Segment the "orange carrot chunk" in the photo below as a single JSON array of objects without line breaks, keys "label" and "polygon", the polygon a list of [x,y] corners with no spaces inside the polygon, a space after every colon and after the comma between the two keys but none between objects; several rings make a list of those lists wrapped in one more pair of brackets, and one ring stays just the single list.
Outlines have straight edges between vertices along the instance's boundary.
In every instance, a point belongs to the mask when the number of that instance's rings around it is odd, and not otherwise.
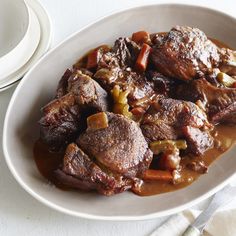
[{"label": "orange carrot chunk", "polygon": [[143,179],[146,180],[158,180],[169,181],[173,180],[173,177],[170,171],[156,170],[149,169],[145,171],[143,175]]},{"label": "orange carrot chunk", "polygon": [[100,50],[96,49],[94,50],[88,54],[87,65],[87,69],[93,69],[97,67],[99,58],[99,51]]},{"label": "orange carrot chunk", "polygon": [[150,42],[150,36],[148,32],[144,31],[140,31],[133,33],[132,38],[132,40],[138,44],[141,44]]},{"label": "orange carrot chunk", "polygon": [[146,69],[148,63],[148,59],[151,51],[151,47],[148,45],[144,43],[138,56],[137,61],[136,59],[135,69],[141,72],[144,72]]}]

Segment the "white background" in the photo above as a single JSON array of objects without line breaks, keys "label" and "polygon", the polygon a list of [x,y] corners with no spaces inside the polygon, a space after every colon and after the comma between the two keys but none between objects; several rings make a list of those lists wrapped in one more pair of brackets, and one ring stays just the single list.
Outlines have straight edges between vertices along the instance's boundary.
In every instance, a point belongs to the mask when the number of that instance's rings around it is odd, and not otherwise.
[{"label": "white background", "polygon": [[[147,235],[164,220],[164,218],[149,221],[135,222],[107,222],[86,220],[65,215],[48,208],[34,199],[23,190],[15,181],[7,168],[3,157],[1,144],[0,145],[0,236],[16,235],[21,236],[27,235],[34,236],[38,235],[41,236],[48,235],[52,236],[71,235],[108,236],[119,235],[136,236]],[[56,45],[72,33],[78,30],[82,27],[100,17],[119,9],[142,4],[157,3],[162,3],[167,1],[121,0],[40,0],[48,11],[53,23],[54,34],[54,38],[52,43],[52,47]],[[230,0],[207,0],[188,0],[183,1],[169,1],[167,2],[174,2],[200,5],[207,6],[223,11],[236,17],[236,1]],[[8,102],[14,89],[14,87],[4,92],[0,93],[0,141],[1,143],[2,134],[3,121]]]}]

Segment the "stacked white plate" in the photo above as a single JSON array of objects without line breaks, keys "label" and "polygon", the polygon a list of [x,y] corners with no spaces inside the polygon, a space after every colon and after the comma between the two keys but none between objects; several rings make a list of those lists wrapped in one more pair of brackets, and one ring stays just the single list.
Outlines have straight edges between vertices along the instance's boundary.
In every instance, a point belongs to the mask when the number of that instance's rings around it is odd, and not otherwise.
[{"label": "stacked white plate", "polygon": [[0,3],[0,92],[10,87],[15,83],[20,80],[23,76],[45,52],[49,49],[52,36],[51,23],[50,19],[46,11],[37,0],[1,0]]}]

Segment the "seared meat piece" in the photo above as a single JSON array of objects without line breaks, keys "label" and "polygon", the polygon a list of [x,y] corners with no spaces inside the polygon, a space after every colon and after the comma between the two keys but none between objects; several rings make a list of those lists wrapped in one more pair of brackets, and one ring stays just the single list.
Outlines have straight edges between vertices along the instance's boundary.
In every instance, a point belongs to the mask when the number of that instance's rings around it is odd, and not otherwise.
[{"label": "seared meat piece", "polygon": [[221,50],[220,48],[221,56],[221,62],[219,66],[219,69],[223,72],[227,73],[229,75],[236,76],[236,51],[233,51],[229,49],[223,48]]},{"label": "seared meat piece", "polygon": [[167,77],[166,77],[160,73],[155,71],[149,71],[146,73],[148,80],[153,81],[154,85],[154,90],[159,94],[161,94],[165,96],[170,96],[171,94],[171,90],[174,89],[174,84],[175,84],[173,80]]},{"label": "seared meat piece", "polygon": [[190,82],[192,83],[181,85],[177,90],[177,97],[186,100],[194,102],[201,100],[203,104],[205,104],[206,111],[209,117],[209,120],[214,123],[226,122],[235,123],[236,121],[236,88],[219,88],[214,86],[208,82],[204,79],[200,79]]},{"label": "seared meat piece", "polygon": [[59,98],[63,96],[67,93],[68,80],[72,74],[73,73],[72,70],[68,69],[67,69],[60,80],[58,84],[58,85],[55,98]]},{"label": "seared meat piece", "polygon": [[147,140],[151,141],[162,140],[167,139],[174,140],[182,136],[181,127],[186,126],[190,126],[194,127],[199,128],[206,126],[208,126],[208,122],[205,114],[198,106],[193,103],[179,100],[176,100],[168,98],[164,98],[157,101],[153,103],[147,112],[144,116],[141,127],[144,135]]},{"label": "seared meat piece", "polygon": [[[188,151],[194,154],[200,155],[206,150],[212,146],[212,137],[208,132],[202,130],[208,129],[210,125],[207,120],[206,114],[196,105],[193,103],[179,100],[169,99],[164,98],[152,104],[148,111],[144,116],[141,126],[142,131],[144,135],[148,142],[151,142],[161,140],[175,140],[181,138],[185,138],[189,147]],[[184,126],[194,130],[200,136],[196,137],[191,137],[191,133],[185,132]],[[200,142],[199,143],[200,137],[205,138]]]},{"label": "seared meat piece", "polygon": [[128,38],[120,38],[116,40],[114,46],[112,50],[118,60],[120,66],[123,67],[132,67],[134,64],[138,56],[140,50],[140,46],[138,45],[133,41]]},{"label": "seared meat piece", "polygon": [[[81,131],[83,124],[81,125],[82,120],[84,120],[88,114],[93,113],[97,111],[104,111],[108,110],[108,96],[105,90],[101,88],[99,84],[88,76],[81,73],[81,71],[74,72],[67,80],[67,76],[64,76],[67,86],[66,91],[68,92],[64,96],[54,100],[47,105],[43,109],[43,116],[39,122],[40,126],[40,136],[43,141],[55,150],[66,144],[77,134]],[[61,96],[65,91],[62,87],[59,91],[56,96]]]},{"label": "seared meat piece", "polygon": [[219,50],[215,44],[210,41],[204,33],[200,30],[196,28],[187,27],[181,26],[177,26],[172,28],[164,38],[161,38],[159,42],[153,47],[153,51],[151,55],[151,59],[157,70],[167,76],[184,80],[189,80],[203,75],[212,69],[212,68],[217,67],[220,61],[220,57]]},{"label": "seared meat piece", "polygon": [[62,170],[56,170],[54,175],[58,182],[64,185],[69,187],[76,188],[84,190],[96,190],[101,193],[105,195],[110,195],[121,192],[125,191],[126,189],[130,189],[134,184],[135,180],[124,178],[119,175],[114,175],[110,173],[108,174],[103,170],[88,157],[74,142],[68,145],[66,150],[63,162]]},{"label": "seared meat piece", "polygon": [[209,131],[201,131],[200,129],[189,126],[186,126],[182,128],[182,131],[188,144],[188,149],[187,151],[192,153],[196,155],[203,155],[205,151],[212,147],[213,145],[213,138],[210,134]]},{"label": "seared meat piece", "polygon": [[80,135],[77,141],[80,147],[85,151],[92,157],[96,158],[98,162],[107,168],[112,172],[122,174],[123,176],[130,177],[140,176],[149,166],[152,159],[152,153],[148,147],[148,145],[138,125],[133,121],[121,115],[110,113],[106,113],[108,120],[108,127],[101,129],[87,129],[86,132]]},{"label": "seared meat piece", "polygon": [[97,82],[87,75],[84,74],[80,71],[76,71],[76,72],[72,74],[70,78],[68,80],[68,89],[67,87],[68,92],[73,94],[75,96],[76,102],[79,106],[87,109],[88,108],[92,108],[96,111],[107,111],[109,106],[108,101],[108,95],[107,93]]},{"label": "seared meat piece", "polygon": [[44,115],[39,121],[40,127],[40,136],[43,141],[49,145],[52,149],[56,150],[71,140],[71,139],[79,129],[80,117],[80,110],[77,104],[73,95],[68,94],[58,99],[54,100],[45,106],[42,110]]}]

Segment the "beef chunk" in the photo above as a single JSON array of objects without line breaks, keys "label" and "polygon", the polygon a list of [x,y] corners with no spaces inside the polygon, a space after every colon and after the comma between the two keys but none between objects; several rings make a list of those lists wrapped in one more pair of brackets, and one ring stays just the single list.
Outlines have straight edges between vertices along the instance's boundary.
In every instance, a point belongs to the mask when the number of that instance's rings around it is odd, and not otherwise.
[{"label": "beef chunk", "polygon": [[154,90],[159,94],[161,94],[165,96],[170,96],[171,94],[171,90],[172,90],[174,85],[174,81],[171,79],[167,77],[156,71],[149,71],[146,73],[147,75],[148,80],[153,81],[154,85]]},{"label": "beef chunk", "polygon": [[[67,86],[66,91],[66,95],[54,100],[48,104],[43,108],[43,116],[39,122],[40,126],[40,136],[43,141],[51,147],[56,150],[65,144],[71,141],[74,136],[80,132],[83,127],[83,121],[87,115],[93,113],[97,111],[104,111],[108,110],[108,95],[106,91],[101,88],[99,84],[88,76],[84,74],[80,71],[76,71],[66,81]],[[58,94],[62,95],[64,90],[60,90]]]},{"label": "beef chunk", "polygon": [[101,193],[105,195],[110,195],[121,192],[125,191],[126,189],[130,189],[134,184],[135,180],[123,178],[122,176],[116,175],[108,174],[103,170],[88,157],[74,142],[68,145],[66,150],[63,162],[62,170],[56,170],[55,175],[56,179],[62,184],[69,187],[76,188],[84,190],[96,190]]},{"label": "beef chunk", "polygon": [[43,141],[49,145],[52,149],[56,150],[71,140],[74,136],[79,128],[80,118],[80,110],[77,104],[73,95],[68,94],[58,99],[54,100],[48,104],[42,109],[44,114],[42,118],[41,118],[39,122],[40,126],[40,136]]},{"label": "beef chunk", "polygon": [[194,102],[201,100],[203,104],[205,104],[206,111],[208,115],[210,121],[214,123],[226,122],[235,123],[236,121],[236,88],[220,88],[213,85],[204,79],[200,79],[190,82],[192,83],[181,85],[177,90],[177,97],[186,100]]},{"label": "beef chunk", "polygon": [[75,96],[76,102],[80,107],[92,108],[97,111],[107,111],[109,106],[108,99],[108,95],[107,93],[97,82],[87,75],[84,74],[80,71],[76,71],[68,80],[68,87],[67,89],[69,93],[71,93]]},{"label": "beef chunk", "polygon": [[182,128],[183,133],[188,144],[188,151],[196,155],[203,155],[205,151],[212,147],[213,145],[213,139],[209,132],[207,131],[201,131],[200,129],[189,126],[186,126]]},{"label": "beef chunk", "polygon": [[67,69],[60,80],[58,84],[58,85],[55,98],[59,98],[63,96],[67,93],[68,80],[72,74],[73,73],[72,70],[68,69]]},{"label": "beef chunk", "polygon": [[118,60],[120,66],[123,67],[132,67],[134,64],[138,55],[140,50],[140,46],[138,45],[133,41],[128,38],[120,38],[116,40],[113,49],[113,51],[115,55]]},{"label": "beef chunk", "polygon": [[221,62],[219,66],[219,69],[223,72],[227,73],[227,74],[232,76],[236,76],[236,51],[231,50],[227,48],[222,48],[220,49],[221,57]]},{"label": "beef chunk", "polygon": [[145,115],[141,126],[143,133],[147,140],[153,142],[151,141],[162,140],[167,139],[174,140],[182,136],[181,126],[190,126],[198,128],[201,128],[208,125],[208,122],[205,114],[198,106],[193,103],[179,100],[169,99],[163,98],[165,99],[160,99],[152,104],[148,111]]},{"label": "beef chunk", "polygon": [[150,163],[152,159],[152,152],[149,150],[148,145],[138,125],[133,121],[121,115],[110,113],[106,113],[108,120],[108,127],[101,129],[87,129],[86,132],[80,135],[77,141],[80,147],[84,150],[91,156],[97,159],[100,163],[113,172],[121,174],[127,177],[132,177],[137,176],[149,167]]},{"label": "beef chunk", "polygon": [[203,32],[196,28],[187,27],[183,26],[176,26],[170,30],[166,36],[160,40],[156,40],[159,42],[153,47],[153,51],[151,55],[151,59],[157,70],[167,76],[184,80],[190,80],[199,76],[203,75],[212,69],[212,68],[217,67],[220,61],[220,54],[219,50],[215,44],[211,42]]}]

